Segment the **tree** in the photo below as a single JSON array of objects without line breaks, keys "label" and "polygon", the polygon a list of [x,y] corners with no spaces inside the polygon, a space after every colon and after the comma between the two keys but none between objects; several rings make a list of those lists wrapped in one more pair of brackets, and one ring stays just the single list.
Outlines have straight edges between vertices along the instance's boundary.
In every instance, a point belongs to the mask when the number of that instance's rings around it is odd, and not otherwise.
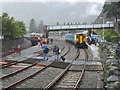
[{"label": "tree", "polygon": [[6,38],[14,38],[15,36],[15,29],[14,18],[13,17],[9,17],[7,13],[3,13],[2,18],[2,33],[5,39]]},{"label": "tree", "polygon": [[26,28],[24,23],[22,22],[24,21],[16,21],[15,24],[16,28],[16,32],[15,35],[18,36],[23,36],[21,35],[26,34]]},{"label": "tree", "polygon": [[[116,37],[118,37],[118,34],[113,30],[106,29],[104,32],[104,35],[105,39],[109,40],[110,39]],[[95,33],[97,33],[97,34],[102,36],[103,32],[103,30],[96,30]]]},{"label": "tree", "polygon": [[42,20],[41,20],[38,26],[37,32],[40,33],[44,33],[43,28],[44,30],[43,26],[44,28],[44,24]]},{"label": "tree", "polygon": [[58,25],[59,25],[58,21],[57,24]]},{"label": "tree", "polygon": [[[24,25],[22,21],[14,21],[16,20],[12,17],[10,17],[9,18],[8,13],[3,13],[2,16],[3,17],[0,17],[1,18],[2,18],[2,34],[4,37],[5,38],[13,38],[21,36],[25,34],[26,33],[26,29],[25,24]],[[19,22],[19,25],[16,23]],[[18,33],[18,31],[19,31],[19,32]],[[20,34],[20,32],[21,32],[21,33]]]},{"label": "tree", "polygon": [[36,28],[35,21],[36,20],[32,19],[30,21],[29,27],[29,31],[30,33],[35,32],[36,32]]}]

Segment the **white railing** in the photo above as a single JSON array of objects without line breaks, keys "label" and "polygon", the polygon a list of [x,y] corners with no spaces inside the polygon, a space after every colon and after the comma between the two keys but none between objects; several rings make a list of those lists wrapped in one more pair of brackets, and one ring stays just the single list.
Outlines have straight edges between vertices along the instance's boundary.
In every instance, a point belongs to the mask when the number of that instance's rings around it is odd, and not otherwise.
[{"label": "white railing", "polygon": [[49,25],[47,26],[47,30],[61,29],[71,29],[82,28],[80,29],[85,28],[101,28],[105,27],[103,28],[108,27],[114,27],[114,24],[89,24],[87,25]]}]

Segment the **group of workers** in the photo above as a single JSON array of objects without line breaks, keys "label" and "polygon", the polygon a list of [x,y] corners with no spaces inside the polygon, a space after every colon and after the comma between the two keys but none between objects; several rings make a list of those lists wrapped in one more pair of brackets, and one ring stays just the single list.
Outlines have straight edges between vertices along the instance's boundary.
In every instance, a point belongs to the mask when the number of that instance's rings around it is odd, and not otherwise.
[{"label": "group of workers", "polygon": [[[49,43],[53,43],[53,39],[44,39],[44,42],[43,40],[38,43],[38,46],[41,46],[43,48],[44,56],[44,60],[48,60],[48,56],[49,48],[47,45]],[[60,53],[60,50],[58,46],[56,44],[54,47],[53,45],[52,51],[53,49],[53,54],[55,62],[56,61],[58,61]],[[65,59],[64,56],[61,56],[61,58],[64,62]]]},{"label": "group of workers", "polygon": [[42,47],[47,44],[50,43],[52,44],[53,40],[54,39],[50,39],[46,38],[44,39],[39,42],[38,41],[38,46],[41,46]]},{"label": "group of workers", "polygon": [[88,37],[87,40],[87,42],[89,45],[94,44],[96,46],[98,42],[98,40],[99,39],[95,38]]},{"label": "group of workers", "polygon": [[[53,52],[54,60],[57,61],[58,61],[59,57],[60,51],[59,47],[56,45],[52,48]],[[48,55],[49,49],[47,45],[44,45],[43,48],[44,56],[44,60],[48,60]],[[61,58],[64,62],[65,58],[62,56],[61,57]]]},{"label": "group of workers", "polygon": [[[41,41],[37,44],[43,48],[44,56],[44,60],[48,60],[48,55],[49,49],[47,45],[48,43],[48,39],[43,40],[45,41]],[[52,49],[53,51],[54,59],[56,62],[59,58],[60,53],[60,49],[59,48],[56,44]],[[91,38],[87,38],[88,45],[89,43],[90,45],[93,44],[96,46],[96,45],[98,42],[99,41],[95,38],[93,39]],[[115,54],[117,58],[120,58],[120,44],[118,44]],[[64,56],[61,56],[60,58],[64,61],[65,60]],[[53,39],[49,39],[49,42],[52,43],[53,41]]]}]

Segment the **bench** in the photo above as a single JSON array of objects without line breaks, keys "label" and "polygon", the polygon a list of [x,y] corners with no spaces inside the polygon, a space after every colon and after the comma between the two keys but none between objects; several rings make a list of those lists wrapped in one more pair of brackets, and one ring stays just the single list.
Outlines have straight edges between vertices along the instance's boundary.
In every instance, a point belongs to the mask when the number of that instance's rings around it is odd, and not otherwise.
[{"label": "bench", "polygon": [[14,54],[19,53],[20,56],[21,52],[22,46],[21,44],[16,46],[15,46],[11,48],[10,52],[13,54],[14,52]]}]

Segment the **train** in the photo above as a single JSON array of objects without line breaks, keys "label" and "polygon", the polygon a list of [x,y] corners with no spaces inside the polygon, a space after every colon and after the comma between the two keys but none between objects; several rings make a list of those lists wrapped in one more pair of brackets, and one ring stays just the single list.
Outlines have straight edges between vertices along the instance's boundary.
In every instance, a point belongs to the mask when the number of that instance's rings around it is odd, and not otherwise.
[{"label": "train", "polygon": [[91,35],[92,40],[93,39],[97,38],[97,39],[102,37],[99,35]]},{"label": "train", "polygon": [[98,41],[99,43],[101,36],[99,35],[91,35],[91,36],[87,38],[87,42],[90,46],[92,44],[96,45]]},{"label": "train", "polygon": [[65,37],[66,42],[69,42],[73,44],[78,48],[86,48],[87,50],[88,46],[86,43],[87,42],[86,38],[86,34],[79,32],[81,33],[77,33],[73,34],[72,33],[70,34],[66,34]]}]

